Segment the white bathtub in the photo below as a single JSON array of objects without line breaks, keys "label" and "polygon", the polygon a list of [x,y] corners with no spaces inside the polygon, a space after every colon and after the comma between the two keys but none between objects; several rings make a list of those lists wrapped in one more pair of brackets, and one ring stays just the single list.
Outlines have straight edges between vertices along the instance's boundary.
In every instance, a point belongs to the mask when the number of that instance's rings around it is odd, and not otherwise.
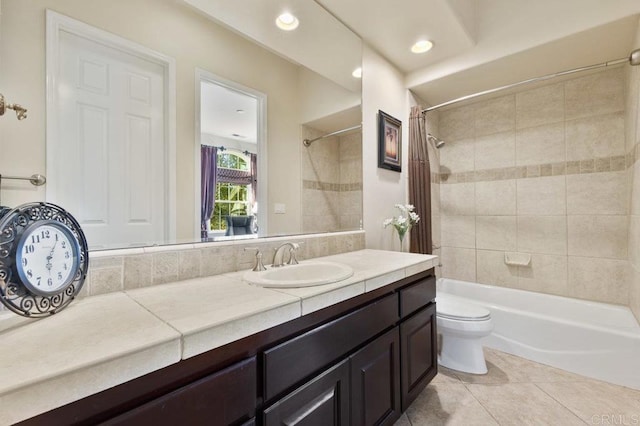
[{"label": "white bathtub", "polygon": [[436,285],[438,291],[468,299],[489,309],[494,322],[494,332],[483,341],[483,345],[538,362],[590,377],[640,390],[640,326],[630,310],[625,307],[487,285],[441,278]]}]

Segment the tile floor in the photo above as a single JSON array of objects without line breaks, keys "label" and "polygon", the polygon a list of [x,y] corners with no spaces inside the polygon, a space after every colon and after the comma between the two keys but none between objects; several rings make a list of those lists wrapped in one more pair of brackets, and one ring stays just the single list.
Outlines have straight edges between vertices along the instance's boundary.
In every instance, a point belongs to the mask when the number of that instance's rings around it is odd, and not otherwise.
[{"label": "tile floor", "polygon": [[418,397],[394,426],[460,425],[542,425],[546,426],[585,425],[640,425],[640,391],[605,383],[494,350],[484,348],[489,372],[480,376],[456,372],[440,367],[439,373]]}]

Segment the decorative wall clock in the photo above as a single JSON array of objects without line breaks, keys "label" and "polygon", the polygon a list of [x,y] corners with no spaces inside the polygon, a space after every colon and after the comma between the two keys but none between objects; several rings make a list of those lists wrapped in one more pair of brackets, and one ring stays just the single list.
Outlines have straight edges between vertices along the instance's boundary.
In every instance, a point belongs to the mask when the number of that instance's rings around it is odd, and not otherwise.
[{"label": "decorative wall clock", "polygon": [[25,204],[13,209],[0,208],[0,301],[10,310],[20,315],[34,318],[47,316],[57,312],[69,305],[82,289],[88,268],[88,249],[86,239],[79,224],[72,215],[60,207],[50,203],[39,202]]}]

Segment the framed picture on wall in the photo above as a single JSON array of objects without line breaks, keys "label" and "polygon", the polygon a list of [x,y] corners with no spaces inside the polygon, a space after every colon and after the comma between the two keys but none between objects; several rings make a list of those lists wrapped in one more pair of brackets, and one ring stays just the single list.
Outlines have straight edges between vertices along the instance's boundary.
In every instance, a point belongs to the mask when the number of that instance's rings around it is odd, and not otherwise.
[{"label": "framed picture on wall", "polygon": [[401,172],[401,148],[402,144],[401,137],[401,129],[402,125],[401,121],[379,110],[378,113],[378,167]]}]

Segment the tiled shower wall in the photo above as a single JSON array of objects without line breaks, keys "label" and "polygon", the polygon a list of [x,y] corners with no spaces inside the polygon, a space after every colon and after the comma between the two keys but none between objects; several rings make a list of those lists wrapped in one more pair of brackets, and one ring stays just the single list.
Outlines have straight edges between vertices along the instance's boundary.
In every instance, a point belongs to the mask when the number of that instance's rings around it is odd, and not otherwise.
[{"label": "tiled shower wall", "polygon": [[[630,266],[630,272],[629,283],[630,287],[629,296],[629,305],[640,323],[640,160],[640,67],[628,67],[627,78],[627,118],[626,149],[629,155],[628,179],[630,183],[630,207],[628,245],[628,254]],[[640,43],[635,47],[640,47]]]},{"label": "tiled shower wall", "polygon": [[[301,149],[302,179],[302,233],[310,233],[360,229],[362,216],[362,133],[357,131],[316,141],[310,147]],[[303,138],[313,139],[326,133],[303,125]]]},{"label": "tiled shower wall", "polygon": [[[616,68],[534,88],[440,112],[439,134],[448,144],[440,150],[441,231],[443,276],[470,281],[625,305],[629,302],[628,236],[629,232],[628,150],[625,141],[625,68]],[[531,263],[527,266],[510,266],[505,263],[505,251],[531,254]]]}]

